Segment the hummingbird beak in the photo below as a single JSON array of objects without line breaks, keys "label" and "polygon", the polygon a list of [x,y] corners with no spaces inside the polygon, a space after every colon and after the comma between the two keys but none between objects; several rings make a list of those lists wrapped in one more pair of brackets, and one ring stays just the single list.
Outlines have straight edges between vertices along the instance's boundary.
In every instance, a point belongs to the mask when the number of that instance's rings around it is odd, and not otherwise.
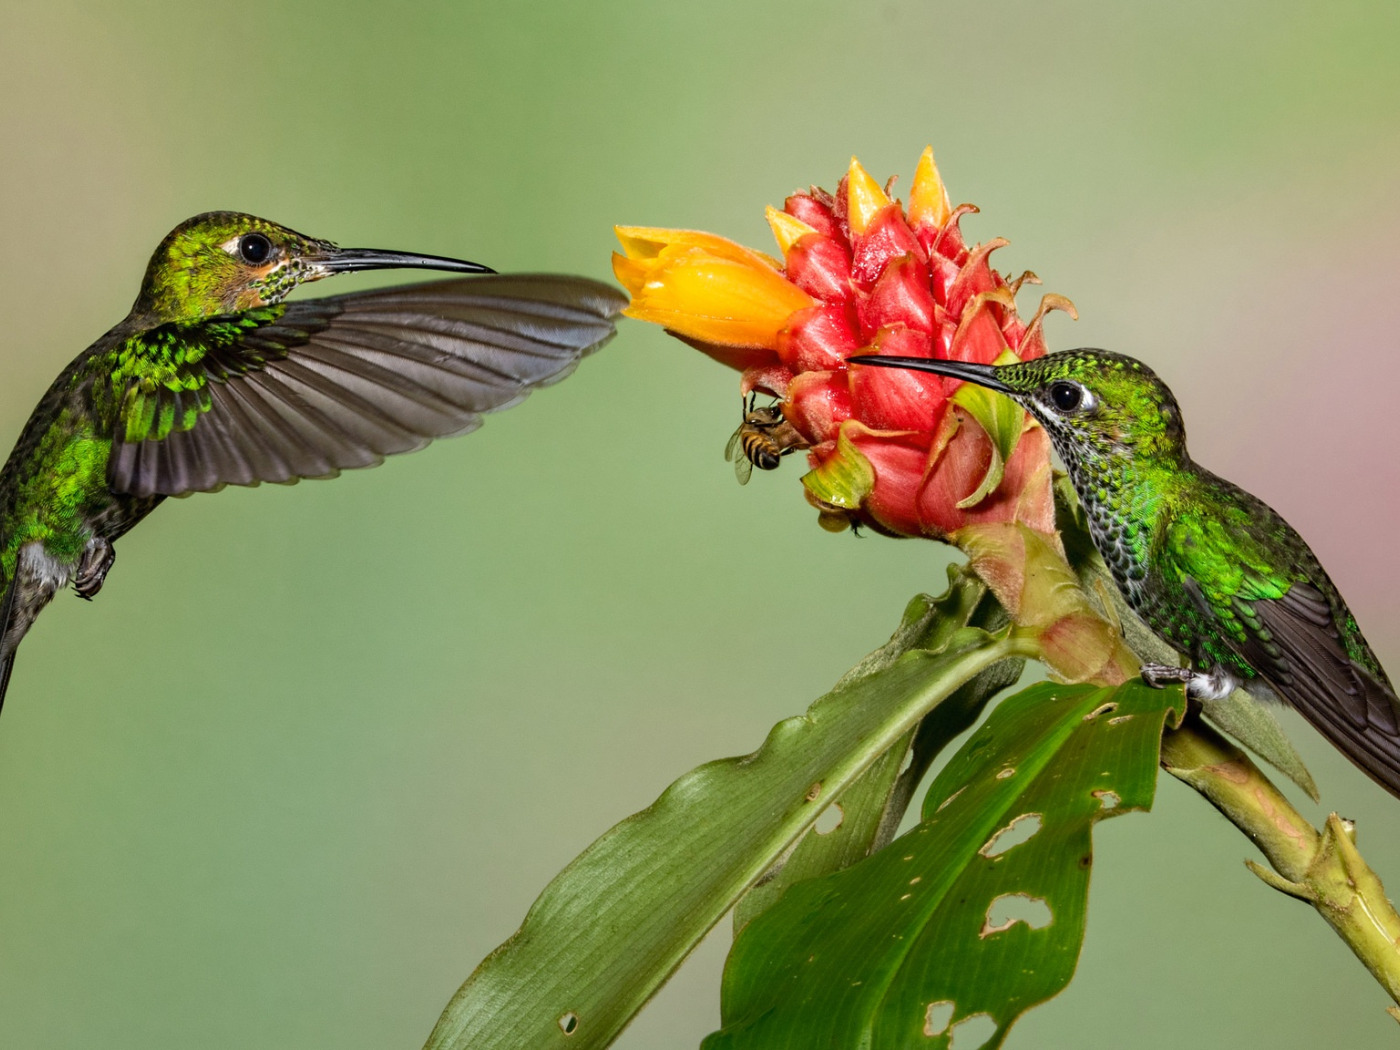
[{"label": "hummingbird beak", "polygon": [[1003,394],[1014,393],[1011,389],[996,377],[996,366],[957,361],[895,356],[861,355],[848,359],[850,364],[871,365],[883,367],[896,367],[932,373],[970,382]]},{"label": "hummingbird beak", "polygon": [[463,260],[429,255],[369,249],[347,249],[333,248],[308,261],[325,276],[342,273],[376,269],[417,268],[464,273],[492,274],[497,272],[484,265]]}]

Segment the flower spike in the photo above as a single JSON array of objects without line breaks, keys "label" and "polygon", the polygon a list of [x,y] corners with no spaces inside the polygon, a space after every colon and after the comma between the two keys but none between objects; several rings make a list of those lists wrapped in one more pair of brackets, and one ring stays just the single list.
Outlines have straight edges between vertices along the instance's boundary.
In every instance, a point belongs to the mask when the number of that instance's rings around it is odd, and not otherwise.
[{"label": "flower spike", "polygon": [[950,538],[978,525],[1017,524],[1051,535],[1055,526],[1048,438],[1016,404],[925,371],[850,366],[849,359],[861,355],[950,360],[980,364],[1044,354],[1041,318],[1045,309],[1066,308],[1067,300],[1049,296],[1029,324],[1018,317],[1014,294],[1033,274],[1012,281],[992,268],[988,257],[1004,240],[968,247],[958,227],[959,218],[977,210],[968,204],[953,209],[929,149],[918,162],[907,215],[854,157],[836,195],[816,188],[794,194],[765,214],[783,256],[781,263],[712,233],[619,226],[623,253],[615,257],[615,273],[632,294],[628,315],[662,324],[679,338],[743,374],[742,389],[774,396],[781,421],[797,435],[786,451],[806,448],[811,470],[801,480],[823,528],[836,530],[856,523],[886,535]]}]

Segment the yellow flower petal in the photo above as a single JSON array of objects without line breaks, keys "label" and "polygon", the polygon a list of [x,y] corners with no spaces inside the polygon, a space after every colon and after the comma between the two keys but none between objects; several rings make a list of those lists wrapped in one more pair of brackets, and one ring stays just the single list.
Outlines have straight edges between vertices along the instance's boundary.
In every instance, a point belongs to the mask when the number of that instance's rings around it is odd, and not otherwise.
[{"label": "yellow flower petal", "polygon": [[766,217],[781,251],[785,255],[801,237],[817,232],[814,228],[797,218],[771,206],[766,207]]},{"label": "yellow flower petal", "polygon": [[852,157],[847,179],[848,221],[853,234],[864,234],[876,214],[891,203],[889,198],[856,158]]},{"label": "yellow flower petal", "polygon": [[640,287],[633,289],[637,271],[628,270],[618,276],[632,293],[632,302],[624,313],[633,318],[653,322],[693,339],[724,345],[773,348],[792,313],[815,305],[813,300],[765,262],[753,260],[751,252],[741,259],[721,257],[702,247],[682,248],[672,245],[652,261],[642,263],[647,269]]},{"label": "yellow flower petal", "polygon": [[614,226],[615,233],[629,259],[644,260],[657,258],[669,249],[681,250],[701,248],[716,256],[740,262],[758,262],[773,268],[778,268],[778,263],[766,254],[753,250],[721,236],[700,231],[644,227]]},{"label": "yellow flower petal", "polygon": [[931,226],[940,228],[946,225],[951,216],[951,206],[949,197],[934,160],[934,155],[931,147],[926,147],[918,162],[911,190],[908,218],[912,226]]},{"label": "yellow flower petal", "polygon": [[612,252],[612,265],[614,274],[617,279],[630,294],[634,296],[640,291],[653,267],[645,262],[629,258],[617,252]]}]

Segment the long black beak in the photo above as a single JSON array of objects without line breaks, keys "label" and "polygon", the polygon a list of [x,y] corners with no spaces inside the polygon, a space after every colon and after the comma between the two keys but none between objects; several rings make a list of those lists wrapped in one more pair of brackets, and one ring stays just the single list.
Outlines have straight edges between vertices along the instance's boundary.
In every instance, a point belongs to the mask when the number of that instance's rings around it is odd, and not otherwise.
[{"label": "long black beak", "polygon": [[1011,389],[996,377],[996,366],[965,362],[896,356],[862,355],[850,358],[848,363],[886,367],[896,367],[932,373],[967,381],[1001,393],[1012,393]]},{"label": "long black beak", "polygon": [[419,254],[369,249],[345,249],[335,248],[313,262],[326,273],[331,274],[377,269],[418,268],[456,272],[492,274],[496,271],[481,264],[457,259]]}]

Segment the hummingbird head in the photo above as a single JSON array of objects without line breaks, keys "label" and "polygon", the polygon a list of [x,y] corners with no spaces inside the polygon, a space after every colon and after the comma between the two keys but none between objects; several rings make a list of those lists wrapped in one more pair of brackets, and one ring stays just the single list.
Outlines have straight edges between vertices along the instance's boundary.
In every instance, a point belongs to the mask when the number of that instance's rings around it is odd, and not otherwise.
[{"label": "hummingbird head", "polygon": [[1073,474],[1082,467],[1104,466],[1115,461],[1154,459],[1175,465],[1186,459],[1185,435],[1180,410],[1170,389],[1144,364],[1128,356],[1102,350],[1080,349],[1049,354],[1029,361],[998,366],[953,361],[885,356],[858,356],[850,359],[854,364],[901,367],[943,375],[975,383],[1011,397],[1045,428],[1063,461]]},{"label": "hummingbird head", "polygon": [[184,221],[165,237],[151,259],[133,312],[159,323],[189,323],[278,303],[300,284],[335,274],[358,270],[412,267],[467,273],[491,273],[490,268],[462,260],[372,249],[344,249],[255,216],[232,212],[208,212]]}]

